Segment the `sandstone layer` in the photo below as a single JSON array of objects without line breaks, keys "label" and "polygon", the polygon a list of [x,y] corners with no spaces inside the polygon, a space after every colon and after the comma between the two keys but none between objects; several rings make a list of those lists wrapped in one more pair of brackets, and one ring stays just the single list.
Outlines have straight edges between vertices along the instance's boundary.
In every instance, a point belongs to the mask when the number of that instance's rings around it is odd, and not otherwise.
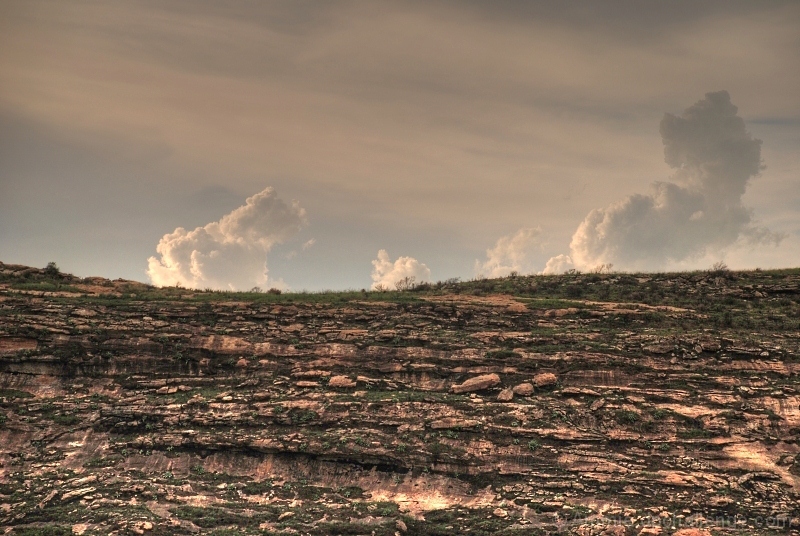
[{"label": "sandstone layer", "polygon": [[800,528],[800,392],[800,270],[642,275],[574,274],[439,284],[399,293],[359,292],[336,294],[237,294],[154,288],[133,282],[85,279],[0,263],[0,525],[17,534],[555,534],[646,534],[797,533]]}]

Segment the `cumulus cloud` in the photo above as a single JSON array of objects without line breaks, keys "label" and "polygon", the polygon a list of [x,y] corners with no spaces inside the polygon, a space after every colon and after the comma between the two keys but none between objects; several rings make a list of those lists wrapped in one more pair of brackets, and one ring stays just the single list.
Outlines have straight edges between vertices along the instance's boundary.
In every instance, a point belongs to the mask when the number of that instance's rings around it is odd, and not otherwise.
[{"label": "cumulus cloud", "polygon": [[374,290],[381,289],[395,289],[398,282],[406,278],[413,278],[416,283],[429,281],[431,273],[429,268],[426,265],[411,257],[400,257],[393,262],[390,259],[387,251],[382,249],[378,253],[376,259],[372,261],[373,268],[371,277],[373,281],[371,288]]},{"label": "cumulus cloud", "polygon": [[[750,179],[758,175],[763,166],[761,160],[761,141],[752,137],[726,91],[711,92],[679,116],[666,113],[660,124],[666,163],[675,170],[671,182],[654,182],[650,195],[636,194],[607,207],[591,210],[574,234],[570,245],[571,259],[578,268],[590,269],[607,263],[625,269],[662,269],[666,266],[699,258],[709,253],[718,252],[738,242],[745,241],[752,244],[777,243],[782,237],[753,224],[751,211],[742,204],[742,196]],[[565,258],[549,260],[546,270],[560,268]]]},{"label": "cumulus cloud", "polygon": [[550,258],[547,262],[542,274],[545,275],[561,274],[575,267],[574,264],[570,256],[562,254],[560,255]]},{"label": "cumulus cloud", "polygon": [[486,250],[487,258],[485,262],[475,261],[475,274],[488,277],[504,277],[513,272],[525,273],[533,271],[536,253],[541,251],[541,228],[523,228],[512,235],[504,236],[498,239],[494,247]]},{"label": "cumulus cloud", "polygon": [[191,288],[204,288],[246,290],[255,286],[279,286],[280,282],[269,280],[265,254],[276,244],[282,243],[296,234],[306,223],[305,211],[295,202],[289,205],[278,198],[271,187],[247,198],[245,204],[216,221],[190,231],[180,227],[162,237],[157,247],[158,257],[149,257],[147,272],[153,284],[161,286],[179,285]]}]

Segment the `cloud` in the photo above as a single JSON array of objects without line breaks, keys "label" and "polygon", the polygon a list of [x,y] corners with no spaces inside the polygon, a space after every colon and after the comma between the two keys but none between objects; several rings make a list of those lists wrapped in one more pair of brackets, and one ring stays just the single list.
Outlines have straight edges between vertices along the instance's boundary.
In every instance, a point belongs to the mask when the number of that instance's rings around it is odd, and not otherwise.
[{"label": "cloud", "polygon": [[161,286],[179,285],[192,288],[206,288],[243,290],[272,283],[280,284],[269,279],[266,263],[266,253],[276,244],[284,242],[296,234],[306,223],[305,211],[295,202],[289,206],[276,196],[272,188],[268,188],[246,199],[246,203],[217,221],[190,231],[180,227],[162,237],[157,247],[160,258],[149,257],[147,272],[153,284]]},{"label": "cloud", "polygon": [[572,259],[568,255],[560,254],[548,260],[542,274],[546,275],[561,274],[575,267]]},{"label": "cloud", "polygon": [[475,274],[489,277],[504,277],[513,272],[527,273],[532,271],[535,261],[534,256],[541,248],[541,228],[522,228],[514,234],[499,238],[493,248],[487,249],[487,260],[482,263],[475,261]]},{"label": "cloud", "polygon": [[379,251],[376,259],[372,261],[373,269],[371,277],[373,281],[371,288],[374,290],[382,288],[394,289],[397,282],[402,280],[407,277],[412,278],[418,283],[429,281],[431,273],[429,268],[426,265],[411,257],[400,257],[392,263],[387,252],[383,249]]},{"label": "cloud", "polygon": [[[718,252],[743,240],[751,244],[778,243],[782,237],[766,229],[755,226],[749,209],[742,205],[742,197],[749,181],[763,169],[761,158],[761,140],[752,138],[726,91],[709,93],[679,116],[666,113],[660,125],[666,163],[675,170],[671,182],[654,182],[650,195],[635,194],[607,207],[592,210],[575,231],[570,245],[571,259],[578,268],[587,269],[610,263],[621,269],[662,269],[666,266],[700,258],[709,253]],[[555,258],[547,263],[552,268],[559,263]]]}]

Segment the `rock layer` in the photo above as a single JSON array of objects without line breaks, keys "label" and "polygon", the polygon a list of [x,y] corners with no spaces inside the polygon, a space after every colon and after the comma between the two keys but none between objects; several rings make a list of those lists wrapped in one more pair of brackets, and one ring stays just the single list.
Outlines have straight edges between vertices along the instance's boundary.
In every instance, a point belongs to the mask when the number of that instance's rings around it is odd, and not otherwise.
[{"label": "rock layer", "polygon": [[409,292],[332,295],[227,294],[153,288],[131,282],[46,275],[37,269],[0,264],[0,525],[22,530],[56,526],[86,534],[192,534],[234,529],[242,534],[454,534],[614,534],[693,533],[797,531],[800,493],[800,392],[800,299],[798,271],[639,275],[600,274],[513,278],[434,286]]}]

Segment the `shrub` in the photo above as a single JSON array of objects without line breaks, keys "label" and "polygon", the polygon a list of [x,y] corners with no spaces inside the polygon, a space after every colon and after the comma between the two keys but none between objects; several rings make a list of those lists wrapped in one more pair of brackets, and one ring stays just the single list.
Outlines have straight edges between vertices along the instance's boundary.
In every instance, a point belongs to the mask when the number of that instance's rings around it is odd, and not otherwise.
[{"label": "shrub", "polygon": [[60,270],[56,263],[51,261],[47,265],[44,269],[44,274],[50,277],[57,277],[61,275]]},{"label": "shrub", "polygon": [[395,286],[398,291],[404,291],[413,290],[416,285],[416,278],[413,276],[407,276],[395,282]]},{"label": "shrub", "polygon": [[710,271],[714,273],[720,273],[727,272],[729,269],[726,263],[722,261],[716,261],[712,266]]},{"label": "shrub", "polygon": [[617,422],[621,424],[634,424],[639,420],[640,416],[636,412],[627,410],[621,410],[616,412],[615,417]]}]

